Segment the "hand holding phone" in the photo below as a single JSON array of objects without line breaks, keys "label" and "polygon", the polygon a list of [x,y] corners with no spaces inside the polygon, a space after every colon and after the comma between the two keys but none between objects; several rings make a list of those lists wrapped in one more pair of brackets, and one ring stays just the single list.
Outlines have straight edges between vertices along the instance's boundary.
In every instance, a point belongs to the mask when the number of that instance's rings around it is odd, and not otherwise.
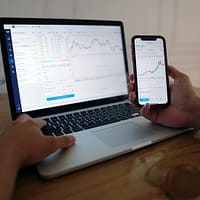
[{"label": "hand holding phone", "polygon": [[169,81],[167,71],[167,60],[166,43],[164,37],[160,36],[150,35],[137,35],[132,38],[132,55],[134,71],[135,81],[135,88],[138,106],[142,106],[148,103],[154,106],[164,106],[168,105],[170,101],[169,94]]}]

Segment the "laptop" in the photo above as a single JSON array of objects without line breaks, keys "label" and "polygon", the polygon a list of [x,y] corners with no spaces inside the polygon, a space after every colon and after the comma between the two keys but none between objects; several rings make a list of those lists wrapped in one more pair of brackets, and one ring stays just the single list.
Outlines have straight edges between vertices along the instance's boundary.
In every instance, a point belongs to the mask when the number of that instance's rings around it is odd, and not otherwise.
[{"label": "laptop", "polygon": [[128,79],[128,70],[123,23],[119,21],[93,20],[51,19],[27,18],[0,18],[0,35],[5,74],[9,99],[12,120],[22,113],[26,113],[35,118],[44,118],[47,122],[47,126],[42,129],[44,135],[52,135],[56,137],[66,134],[74,134],[76,138],[76,144],[66,151],[61,149],[47,157],[36,166],[41,177],[48,179],[56,177],[121,155],[166,139],[187,131],[189,129],[173,129],[153,124],[144,118],[139,113],[139,109],[135,107],[129,102],[127,85]]}]

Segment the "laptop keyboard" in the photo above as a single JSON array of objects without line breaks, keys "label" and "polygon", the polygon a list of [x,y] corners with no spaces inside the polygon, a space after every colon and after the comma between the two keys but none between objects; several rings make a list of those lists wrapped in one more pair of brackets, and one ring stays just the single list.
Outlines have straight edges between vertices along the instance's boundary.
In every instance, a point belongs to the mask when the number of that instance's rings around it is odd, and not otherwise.
[{"label": "laptop keyboard", "polygon": [[43,127],[42,130],[45,135],[61,136],[62,135],[80,131],[112,123],[117,122],[131,118],[139,116],[139,109],[131,104],[127,103],[122,103],[124,104],[119,104],[115,105],[92,109],[86,111],[82,111],[69,114],[66,114],[49,118],[43,119],[47,121],[47,126]]}]

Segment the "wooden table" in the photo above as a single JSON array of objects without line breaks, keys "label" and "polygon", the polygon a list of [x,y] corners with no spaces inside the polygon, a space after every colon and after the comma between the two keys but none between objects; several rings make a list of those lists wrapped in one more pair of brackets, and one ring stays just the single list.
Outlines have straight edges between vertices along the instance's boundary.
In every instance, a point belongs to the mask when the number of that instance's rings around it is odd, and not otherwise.
[{"label": "wooden table", "polygon": [[[92,200],[124,200],[128,199],[145,200],[161,200],[170,199],[163,190],[147,181],[147,173],[150,168],[161,163],[165,166],[169,166],[169,163],[176,165],[182,163],[189,163],[193,162],[196,165],[200,164],[198,157],[200,157],[200,131],[195,130],[195,131],[190,132],[142,149],[122,156],[84,169],[49,181],[44,180],[39,177],[34,167],[27,168],[20,171],[16,184],[16,188],[14,194],[14,199],[17,200]],[[9,113],[7,97],[6,95],[0,95],[0,131],[11,121]],[[161,173],[158,171],[157,176]],[[163,174],[166,169],[163,170]]]}]

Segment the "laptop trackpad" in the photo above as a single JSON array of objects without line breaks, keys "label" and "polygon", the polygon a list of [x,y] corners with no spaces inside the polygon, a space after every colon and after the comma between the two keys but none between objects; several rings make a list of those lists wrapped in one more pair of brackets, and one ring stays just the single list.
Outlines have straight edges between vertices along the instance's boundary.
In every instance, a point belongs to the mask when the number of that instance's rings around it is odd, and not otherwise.
[{"label": "laptop trackpad", "polygon": [[93,132],[97,138],[104,142],[106,144],[110,146],[115,147],[131,143],[136,142],[138,141],[136,140],[140,140],[150,136],[150,133],[137,126],[133,123],[127,123],[125,124],[107,128]]}]

